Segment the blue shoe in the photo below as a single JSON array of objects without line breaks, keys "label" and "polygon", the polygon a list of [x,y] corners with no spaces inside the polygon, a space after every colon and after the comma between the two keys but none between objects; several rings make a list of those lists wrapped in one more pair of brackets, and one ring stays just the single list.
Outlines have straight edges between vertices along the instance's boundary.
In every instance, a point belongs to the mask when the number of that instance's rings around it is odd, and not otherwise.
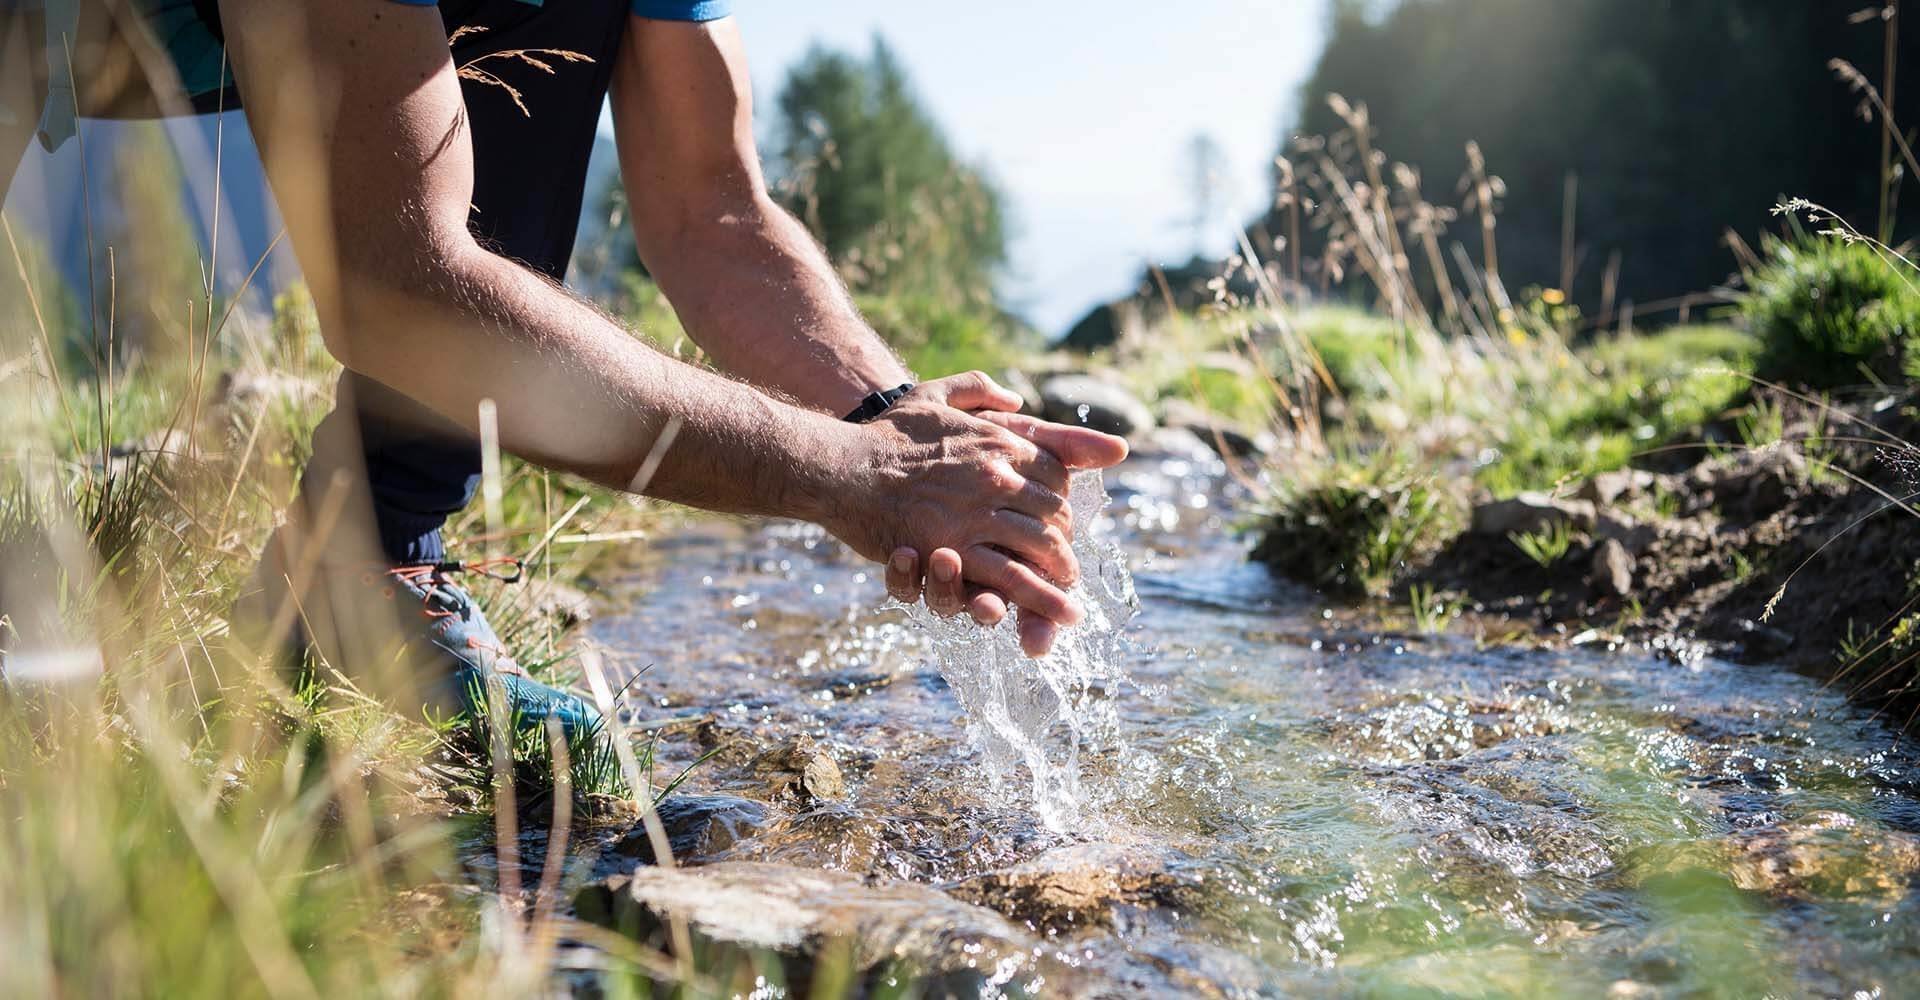
[{"label": "blue shoe", "polygon": [[421,679],[421,689],[428,708],[464,717],[480,717],[488,711],[486,690],[489,683],[501,684],[506,710],[519,730],[542,729],[549,718],[558,719],[568,735],[593,733],[601,724],[600,714],[579,697],[533,679],[510,654],[472,597],[449,577],[462,573],[478,573],[511,583],[520,580],[521,568],[517,560],[505,558],[463,563],[449,562],[392,567],[376,578],[383,596],[398,601],[419,600],[422,623],[421,638],[437,652],[434,659],[445,668],[438,677]]},{"label": "blue shoe", "polygon": [[[488,684],[500,684],[507,712],[521,732],[543,728],[549,718],[558,719],[569,736],[596,733],[602,722],[600,714],[583,699],[531,678],[511,655],[471,596],[450,578],[463,573],[478,573],[508,582],[518,582],[521,570],[517,559],[372,567],[356,572],[336,564],[324,568],[295,605],[333,626],[322,629],[332,641],[316,641],[297,618],[283,644],[288,662],[299,664],[306,649],[320,647],[330,660],[358,676],[357,662],[370,658],[383,663],[392,646],[378,642],[379,653],[349,640],[371,635],[386,635],[397,625],[401,657],[411,673],[412,683],[397,685],[419,695],[416,708],[396,705],[405,715],[420,711],[435,719],[478,718],[487,714]],[[263,649],[270,618],[286,599],[289,584],[278,539],[270,542],[251,583],[235,605],[232,625],[250,648]],[[312,606],[330,601],[331,614]]]}]

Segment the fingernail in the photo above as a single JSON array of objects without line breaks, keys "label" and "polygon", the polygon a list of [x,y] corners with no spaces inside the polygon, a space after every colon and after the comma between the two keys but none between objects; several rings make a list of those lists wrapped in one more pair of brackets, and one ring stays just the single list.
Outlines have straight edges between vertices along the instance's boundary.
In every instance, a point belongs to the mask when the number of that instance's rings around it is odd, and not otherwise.
[{"label": "fingernail", "polygon": [[942,582],[951,582],[956,578],[957,574],[955,568],[950,564],[946,563],[942,563],[934,567],[933,572],[935,577]]},{"label": "fingernail", "polygon": [[914,557],[904,552],[899,552],[892,556],[890,565],[897,573],[910,573],[913,567]]}]

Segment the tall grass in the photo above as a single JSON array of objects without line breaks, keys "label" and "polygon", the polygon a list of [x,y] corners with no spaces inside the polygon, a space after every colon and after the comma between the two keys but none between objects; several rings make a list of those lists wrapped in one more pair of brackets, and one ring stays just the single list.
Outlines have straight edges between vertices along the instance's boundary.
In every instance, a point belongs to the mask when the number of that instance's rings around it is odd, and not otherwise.
[{"label": "tall grass", "polygon": [[[115,296],[143,286],[131,281],[65,293],[10,226],[0,252],[10,321],[0,332],[0,728],[0,995],[524,995],[546,991],[563,964],[562,940],[593,942],[603,968],[720,991],[715,970],[694,967],[567,919],[560,879],[566,842],[590,793],[653,801],[649,747],[619,753],[629,735],[576,737],[476,720],[448,727],[402,717],[366,693],[348,665],[317,662],[301,675],[232,634],[228,609],[293,489],[338,370],[320,348],[310,303],[295,289],[266,317],[206,288],[164,287],[136,304]],[[468,518],[449,526],[455,544],[491,544],[525,559],[536,579],[569,581],[595,556],[646,533],[646,512],[605,493],[508,461],[497,478],[500,516],[492,526]],[[559,625],[533,612],[530,594],[482,587],[480,595],[524,660],[556,680],[571,662]],[[550,832],[547,855],[520,857],[513,836],[485,836],[485,817],[504,813]],[[127,337],[117,324],[127,316],[181,316],[167,337]],[[495,862],[475,870],[475,852],[495,852]]]}]

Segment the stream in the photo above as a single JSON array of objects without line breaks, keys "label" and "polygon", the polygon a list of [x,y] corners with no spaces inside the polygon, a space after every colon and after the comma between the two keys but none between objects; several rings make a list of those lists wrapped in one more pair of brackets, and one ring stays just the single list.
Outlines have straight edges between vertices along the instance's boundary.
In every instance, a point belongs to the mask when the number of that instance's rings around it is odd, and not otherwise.
[{"label": "stream", "polygon": [[[953,681],[956,648],[883,603],[878,573],[809,526],[693,519],[657,538],[590,633],[626,681],[634,719],[689,718],[660,742],[662,775],[722,743],[758,749],[806,735],[833,756],[845,776],[846,796],[772,809],[683,862],[768,861],[946,886],[1070,849],[1113,851],[1146,864],[1170,891],[1120,904],[1097,922],[1041,929],[1055,960],[1092,973],[1116,991],[1222,995],[1898,996],[1920,971],[1920,794],[1910,745],[1836,693],[1786,670],[1659,656],[1642,649],[1480,647],[1465,634],[1422,635],[1336,610],[1247,562],[1235,528],[1247,494],[1208,456],[1138,456],[1108,475],[1105,533],[1130,562],[1139,609],[1098,651],[1101,663],[1072,673],[1075,746],[1057,723],[1039,759],[1007,745],[962,708],[980,678]],[[701,764],[679,795],[752,794],[745,752]],[[1087,575],[1118,588],[1125,574],[1104,566]]]}]

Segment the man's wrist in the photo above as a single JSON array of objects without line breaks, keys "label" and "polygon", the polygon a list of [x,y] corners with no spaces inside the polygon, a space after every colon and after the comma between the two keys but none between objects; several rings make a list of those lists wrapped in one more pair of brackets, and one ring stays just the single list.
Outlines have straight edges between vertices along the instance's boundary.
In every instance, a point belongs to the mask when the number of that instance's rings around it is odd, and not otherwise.
[{"label": "man's wrist", "polygon": [[908,381],[891,388],[873,391],[863,398],[858,406],[843,418],[846,422],[859,424],[869,422],[879,417],[915,388],[915,383]]}]

